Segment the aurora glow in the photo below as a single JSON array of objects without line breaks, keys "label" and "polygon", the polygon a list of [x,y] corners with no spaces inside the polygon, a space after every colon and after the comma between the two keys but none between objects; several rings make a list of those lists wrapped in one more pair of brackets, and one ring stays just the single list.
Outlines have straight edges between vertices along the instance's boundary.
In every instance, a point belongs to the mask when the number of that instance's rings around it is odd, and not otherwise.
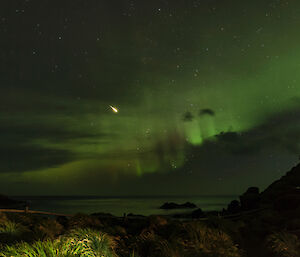
[{"label": "aurora glow", "polygon": [[[200,194],[237,193],[252,185],[265,186],[288,170],[297,160],[300,150],[300,36],[298,32],[300,23],[300,3],[293,1],[270,0],[262,1],[197,1],[146,1],[124,0],[112,1],[44,1],[33,0],[17,2],[5,1],[0,2],[0,84],[0,152],[0,180],[1,192],[9,194],[95,194],[110,195],[147,194]],[[122,110],[115,115],[113,107]]]}]

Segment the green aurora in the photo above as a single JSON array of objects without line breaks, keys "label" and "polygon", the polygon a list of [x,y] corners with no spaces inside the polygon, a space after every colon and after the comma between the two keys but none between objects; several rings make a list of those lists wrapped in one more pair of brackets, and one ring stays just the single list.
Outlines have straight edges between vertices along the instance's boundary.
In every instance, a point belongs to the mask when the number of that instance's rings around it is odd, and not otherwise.
[{"label": "green aurora", "polygon": [[[0,7],[1,60],[0,115],[1,144],[0,171],[0,186],[5,194],[100,194],[105,195],[150,194],[183,194],[238,193],[252,183],[263,187],[289,169],[295,162],[300,152],[300,38],[299,34],[300,18],[300,3],[293,1],[202,1],[152,1],[148,3],[120,0],[113,4],[108,1],[46,1],[43,5],[34,0],[12,4],[5,0]],[[119,113],[112,112],[110,105],[119,108]],[[186,112],[191,114],[190,120],[183,119]],[[227,139],[226,135],[235,135],[237,139]]]}]

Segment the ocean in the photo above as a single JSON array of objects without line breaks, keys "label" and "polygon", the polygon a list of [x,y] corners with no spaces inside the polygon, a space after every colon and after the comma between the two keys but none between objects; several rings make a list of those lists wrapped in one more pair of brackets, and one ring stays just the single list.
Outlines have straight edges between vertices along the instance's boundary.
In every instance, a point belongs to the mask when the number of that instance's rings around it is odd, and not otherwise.
[{"label": "ocean", "polygon": [[236,196],[165,196],[157,197],[159,196],[151,197],[111,197],[89,196],[15,196],[14,199],[26,201],[29,203],[29,208],[33,210],[53,212],[65,214],[72,214],[81,213],[90,214],[99,212],[112,214],[116,216],[123,216],[125,212],[127,214],[131,213],[139,215],[165,215],[190,211],[190,209],[168,210],[159,209],[160,206],[166,202],[176,202],[174,203],[182,204],[188,201],[195,204],[204,211],[222,210],[224,208],[233,200],[239,198]]}]

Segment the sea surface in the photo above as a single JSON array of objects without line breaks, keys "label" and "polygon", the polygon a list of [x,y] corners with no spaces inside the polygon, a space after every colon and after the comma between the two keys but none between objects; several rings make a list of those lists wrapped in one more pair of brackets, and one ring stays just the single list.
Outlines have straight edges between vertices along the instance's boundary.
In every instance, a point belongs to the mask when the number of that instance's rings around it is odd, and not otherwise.
[{"label": "sea surface", "polygon": [[118,216],[122,216],[130,213],[142,215],[149,215],[156,214],[165,215],[190,211],[192,209],[167,210],[159,209],[160,206],[166,202],[174,202],[180,204],[182,204],[188,201],[195,204],[204,211],[222,210],[224,208],[233,200],[239,198],[235,196],[177,196],[133,197],[111,197],[89,196],[15,196],[14,199],[26,201],[29,203],[29,209],[33,210],[54,212],[59,213],[66,214],[87,213],[85,214],[100,213],[109,213]]}]

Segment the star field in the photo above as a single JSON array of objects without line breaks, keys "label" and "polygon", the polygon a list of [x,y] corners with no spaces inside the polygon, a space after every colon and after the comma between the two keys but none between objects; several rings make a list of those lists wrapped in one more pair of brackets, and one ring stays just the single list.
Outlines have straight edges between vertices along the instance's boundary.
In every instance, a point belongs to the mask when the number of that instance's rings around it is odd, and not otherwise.
[{"label": "star field", "polygon": [[[112,195],[193,194],[235,194],[252,185],[264,187],[277,178],[296,162],[300,151],[300,100],[299,46],[300,4],[295,1],[271,0],[246,2],[209,0],[173,1],[164,0],[144,1],[124,0],[112,1],[85,0],[49,1],[26,0],[14,1],[4,0],[0,4],[0,185],[5,194],[88,194]],[[112,107],[118,108],[118,113],[112,111]]]}]

